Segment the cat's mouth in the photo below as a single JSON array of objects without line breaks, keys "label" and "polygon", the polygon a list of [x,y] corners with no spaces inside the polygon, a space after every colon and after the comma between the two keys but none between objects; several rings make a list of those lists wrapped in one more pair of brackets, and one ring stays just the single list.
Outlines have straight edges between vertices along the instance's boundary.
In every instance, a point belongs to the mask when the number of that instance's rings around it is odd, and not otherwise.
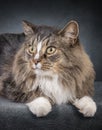
[{"label": "cat's mouth", "polygon": [[32,69],[33,69],[35,74],[37,75],[41,75],[42,71],[41,67],[42,67],[41,63],[37,63],[39,64],[33,64]]},{"label": "cat's mouth", "polygon": [[35,74],[39,76],[49,76],[51,72],[50,70],[45,70],[47,71],[43,70],[42,64],[40,63],[36,64],[33,64],[33,69]]},{"label": "cat's mouth", "polygon": [[42,63],[37,63],[39,64],[33,64],[33,69],[36,70],[41,70],[42,65],[40,64]]}]

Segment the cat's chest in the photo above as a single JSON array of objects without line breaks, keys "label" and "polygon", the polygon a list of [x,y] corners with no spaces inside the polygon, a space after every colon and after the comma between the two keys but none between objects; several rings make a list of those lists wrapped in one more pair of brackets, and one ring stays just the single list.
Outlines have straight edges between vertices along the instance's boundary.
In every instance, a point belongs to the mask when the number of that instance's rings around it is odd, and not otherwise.
[{"label": "cat's chest", "polygon": [[36,81],[33,87],[38,86],[39,86],[40,90],[47,96],[51,98],[56,104],[59,104],[66,103],[70,100],[71,94],[69,90],[69,89],[64,87],[59,80],[58,75],[54,75],[51,79],[46,77],[37,77]]}]

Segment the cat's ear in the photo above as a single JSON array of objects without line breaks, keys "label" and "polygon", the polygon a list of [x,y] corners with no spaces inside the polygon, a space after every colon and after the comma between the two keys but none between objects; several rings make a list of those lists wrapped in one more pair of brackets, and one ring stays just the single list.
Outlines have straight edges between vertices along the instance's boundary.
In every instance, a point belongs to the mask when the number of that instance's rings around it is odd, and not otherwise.
[{"label": "cat's ear", "polygon": [[63,29],[59,31],[59,34],[67,38],[76,39],[78,37],[79,33],[79,27],[77,22],[72,20],[72,21],[69,22]]},{"label": "cat's ear", "polygon": [[24,34],[27,35],[29,35],[34,34],[34,30],[36,27],[36,26],[29,22],[25,20],[22,21],[22,22],[24,30]]}]

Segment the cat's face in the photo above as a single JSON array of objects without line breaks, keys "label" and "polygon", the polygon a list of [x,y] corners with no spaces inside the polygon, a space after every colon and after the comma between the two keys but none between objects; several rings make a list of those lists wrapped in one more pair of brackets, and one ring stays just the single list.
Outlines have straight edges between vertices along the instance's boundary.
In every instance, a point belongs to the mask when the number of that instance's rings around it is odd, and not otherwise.
[{"label": "cat's face", "polygon": [[71,52],[70,48],[76,43],[78,35],[78,24],[74,21],[69,22],[67,25],[64,29],[60,30],[57,30],[53,28],[45,26],[41,26],[39,27],[35,26],[30,23],[26,22],[22,23],[24,24],[24,31],[26,36],[25,47],[24,45],[25,57],[26,60],[29,64],[29,68],[37,74],[40,75],[44,74],[45,75],[49,75],[49,71],[51,73],[59,73],[61,69],[68,66],[68,62],[70,63]]}]

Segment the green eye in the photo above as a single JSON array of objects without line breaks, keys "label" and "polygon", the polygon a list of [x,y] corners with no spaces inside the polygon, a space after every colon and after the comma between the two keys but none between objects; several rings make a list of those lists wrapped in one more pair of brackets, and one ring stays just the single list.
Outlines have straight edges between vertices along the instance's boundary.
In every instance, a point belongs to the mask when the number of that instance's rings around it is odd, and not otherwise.
[{"label": "green eye", "polygon": [[33,54],[34,52],[34,48],[33,47],[29,47],[29,53]]},{"label": "green eye", "polygon": [[48,55],[52,54],[56,52],[56,48],[54,47],[48,47],[46,52],[48,53],[46,54],[50,54]]}]

